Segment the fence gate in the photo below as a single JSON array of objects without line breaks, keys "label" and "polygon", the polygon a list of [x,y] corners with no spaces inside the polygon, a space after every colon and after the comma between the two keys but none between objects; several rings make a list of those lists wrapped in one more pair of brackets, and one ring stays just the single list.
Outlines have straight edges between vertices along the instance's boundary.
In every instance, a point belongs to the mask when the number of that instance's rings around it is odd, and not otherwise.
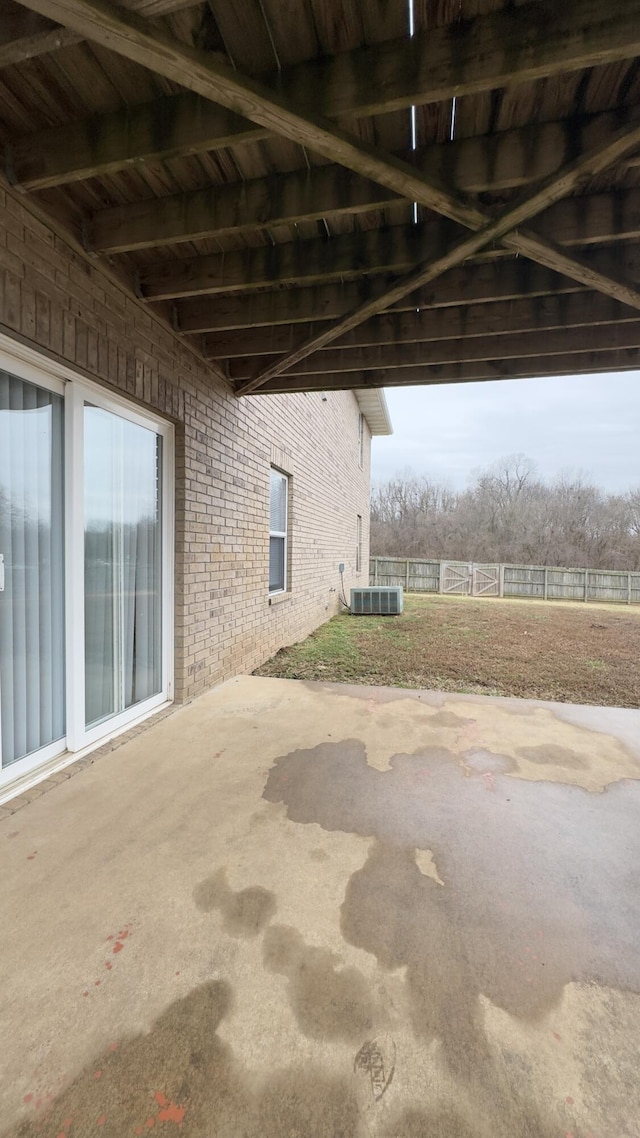
[{"label": "fence gate", "polygon": [[472,571],[472,596],[500,596],[500,569],[499,565],[474,565]]},{"label": "fence gate", "polygon": [[447,594],[468,595],[470,590],[470,566],[458,564],[444,563],[442,567],[442,577],[441,592]]}]

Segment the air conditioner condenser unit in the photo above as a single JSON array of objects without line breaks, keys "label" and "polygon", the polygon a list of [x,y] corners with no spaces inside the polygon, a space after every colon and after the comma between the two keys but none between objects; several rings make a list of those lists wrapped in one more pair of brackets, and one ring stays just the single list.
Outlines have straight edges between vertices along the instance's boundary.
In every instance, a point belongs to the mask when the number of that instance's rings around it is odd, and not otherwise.
[{"label": "air conditioner condenser unit", "polygon": [[403,613],[403,588],[399,586],[376,586],[367,588],[352,588],[350,592],[350,611],[352,615],[397,615]]}]

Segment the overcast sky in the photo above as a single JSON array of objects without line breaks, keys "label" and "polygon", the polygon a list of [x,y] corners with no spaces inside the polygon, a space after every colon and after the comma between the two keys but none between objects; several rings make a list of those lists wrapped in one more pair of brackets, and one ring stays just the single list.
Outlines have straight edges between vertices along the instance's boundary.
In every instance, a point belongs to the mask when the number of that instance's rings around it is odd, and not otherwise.
[{"label": "overcast sky", "polygon": [[640,485],[640,371],[594,376],[566,377],[391,389],[386,390],[394,436],[373,438],[372,477],[375,484],[409,470],[446,482],[455,489],[465,487],[474,471],[507,454],[523,453],[535,461],[539,472],[546,480],[565,470],[584,472],[601,488],[614,492]]}]

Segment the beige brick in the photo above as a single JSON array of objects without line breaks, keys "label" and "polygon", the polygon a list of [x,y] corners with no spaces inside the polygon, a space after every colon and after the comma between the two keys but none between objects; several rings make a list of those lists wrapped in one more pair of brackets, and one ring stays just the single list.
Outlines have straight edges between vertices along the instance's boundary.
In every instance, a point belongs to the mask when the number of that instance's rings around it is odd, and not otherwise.
[{"label": "beige brick", "polygon": [[[239,401],[147,307],[103,274],[99,263],[91,263],[33,219],[26,203],[7,191],[4,209],[0,198],[0,263],[7,271],[0,275],[0,323],[26,335],[34,346],[51,351],[71,367],[79,367],[124,395],[133,396],[174,422],[176,429],[175,600],[176,696],[187,701],[215,683],[241,671],[249,671],[284,645],[301,639],[338,610],[339,562],[346,562],[345,589],[355,582],[356,515],[363,517],[363,581],[368,563],[369,465],[368,431],[364,470],[358,466],[358,405],[352,392],[337,392],[290,395],[255,396]],[[272,462],[290,475],[290,594],[284,604],[268,604],[269,533],[269,469]],[[69,769],[75,772],[88,764],[85,760]]]}]

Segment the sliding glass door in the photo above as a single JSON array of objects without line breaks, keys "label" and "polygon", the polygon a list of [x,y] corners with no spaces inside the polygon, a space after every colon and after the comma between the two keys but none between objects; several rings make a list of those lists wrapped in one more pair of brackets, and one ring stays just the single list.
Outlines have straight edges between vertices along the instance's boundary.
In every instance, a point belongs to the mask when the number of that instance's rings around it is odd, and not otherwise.
[{"label": "sliding glass door", "polygon": [[161,553],[161,512],[162,438],[158,434],[94,405],[84,404],[84,454],[85,721],[88,728],[160,692],[162,685],[161,650],[162,578]]},{"label": "sliding glass door", "polygon": [[120,729],[172,697],[172,427],[60,369],[62,378],[45,373],[29,362],[9,356],[0,335],[0,784],[67,750],[78,750]]},{"label": "sliding glass door", "polygon": [[64,627],[63,437],[64,433],[63,401],[62,396],[0,370],[0,752],[2,768],[65,738]]}]

